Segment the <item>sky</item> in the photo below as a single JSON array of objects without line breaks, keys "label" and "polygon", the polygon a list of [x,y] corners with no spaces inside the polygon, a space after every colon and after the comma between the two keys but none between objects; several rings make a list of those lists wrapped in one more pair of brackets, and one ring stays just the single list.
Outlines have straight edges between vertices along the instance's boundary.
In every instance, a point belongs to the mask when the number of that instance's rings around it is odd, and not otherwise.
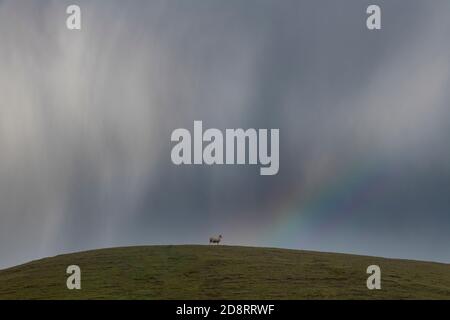
[{"label": "sky", "polygon": [[[418,0],[365,1],[357,0],[199,0],[97,1],[1,0],[0,5],[0,269],[60,253],[105,247],[162,244],[207,244],[210,236],[222,234],[224,244],[277,247],[450,262],[450,83],[449,0],[422,1]],[[276,128],[280,130],[280,167],[278,175],[260,176],[258,167],[246,165],[176,166],[171,161],[171,133],[178,128],[193,130],[194,119],[203,121],[204,128]],[[82,30],[66,29],[66,6],[76,3],[81,7]],[[371,4],[380,5],[382,30],[371,31],[366,28],[366,8]]]}]

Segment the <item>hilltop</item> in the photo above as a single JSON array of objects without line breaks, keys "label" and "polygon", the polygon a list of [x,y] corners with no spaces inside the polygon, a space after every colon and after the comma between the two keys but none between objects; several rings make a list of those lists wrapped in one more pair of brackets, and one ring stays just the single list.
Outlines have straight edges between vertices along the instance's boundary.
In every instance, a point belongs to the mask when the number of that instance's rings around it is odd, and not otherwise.
[{"label": "hilltop", "polygon": [[[450,265],[437,263],[390,259],[342,254],[313,252],[283,249],[224,246],[183,245],[179,246],[149,246],[103,249],[62,255],[43,259],[0,271],[0,299],[450,299]],[[382,290],[369,291],[366,286],[366,267],[373,264],[380,265],[382,272]],[[66,267],[73,264],[79,265],[82,271],[82,290],[67,290],[66,285]]]}]

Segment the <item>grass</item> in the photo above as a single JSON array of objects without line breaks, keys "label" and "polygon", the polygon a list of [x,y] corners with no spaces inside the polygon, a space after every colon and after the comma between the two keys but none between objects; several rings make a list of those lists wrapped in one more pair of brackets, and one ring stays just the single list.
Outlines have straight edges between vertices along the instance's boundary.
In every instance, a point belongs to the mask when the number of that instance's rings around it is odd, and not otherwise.
[{"label": "grass", "polygon": [[[0,271],[0,299],[450,299],[450,265],[444,264],[329,253],[325,253],[280,249],[227,246],[210,246],[187,245],[183,246],[148,246],[105,249],[62,255],[31,262],[23,265]],[[73,264],[79,265],[82,271],[82,290],[68,290],[66,286],[66,267]],[[382,272],[382,290],[368,290],[366,286],[366,268],[373,264],[380,265]]]}]

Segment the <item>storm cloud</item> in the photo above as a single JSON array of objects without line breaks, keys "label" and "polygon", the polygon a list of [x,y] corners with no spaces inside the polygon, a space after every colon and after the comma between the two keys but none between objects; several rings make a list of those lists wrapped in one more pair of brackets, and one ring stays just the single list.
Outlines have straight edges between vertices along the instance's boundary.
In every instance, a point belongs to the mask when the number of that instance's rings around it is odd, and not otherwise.
[{"label": "storm cloud", "polygon": [[[448,40],[450,3],[446,0],[424,1],[376,1],[382,7],[382,30],[369,32],[365,25],[367,1],[239,0],[77,1],[82,11],[82,31],[69,31],[65,26],[67,1],[10,1],[0,1],[0,267],[5,267],[41,257],[71,251],[110,246],[180,243],[205,243],[211,234],[222,233],[226,244],[275,246],[450,262],[450,148],[447,140],[450,135],[450,44]],[[206,128],[280,128],[280,171],[276,176],[262,177],[253,166],[174,166],[170,160],[171,132],[178,128],[192,128],[194,120],[202,120]]]}]

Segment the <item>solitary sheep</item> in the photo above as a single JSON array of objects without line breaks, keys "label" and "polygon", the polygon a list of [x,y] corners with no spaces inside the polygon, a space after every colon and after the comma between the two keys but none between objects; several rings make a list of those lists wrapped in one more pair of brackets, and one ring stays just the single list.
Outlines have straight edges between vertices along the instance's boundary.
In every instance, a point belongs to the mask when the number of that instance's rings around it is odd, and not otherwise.
[{"label": "solitary sheep", "polygon": [[210,237],[209,241],[210,245],[211,243],[215,244],[219,244],[222,238],[222,235],[217,236],[219,237]]}]

